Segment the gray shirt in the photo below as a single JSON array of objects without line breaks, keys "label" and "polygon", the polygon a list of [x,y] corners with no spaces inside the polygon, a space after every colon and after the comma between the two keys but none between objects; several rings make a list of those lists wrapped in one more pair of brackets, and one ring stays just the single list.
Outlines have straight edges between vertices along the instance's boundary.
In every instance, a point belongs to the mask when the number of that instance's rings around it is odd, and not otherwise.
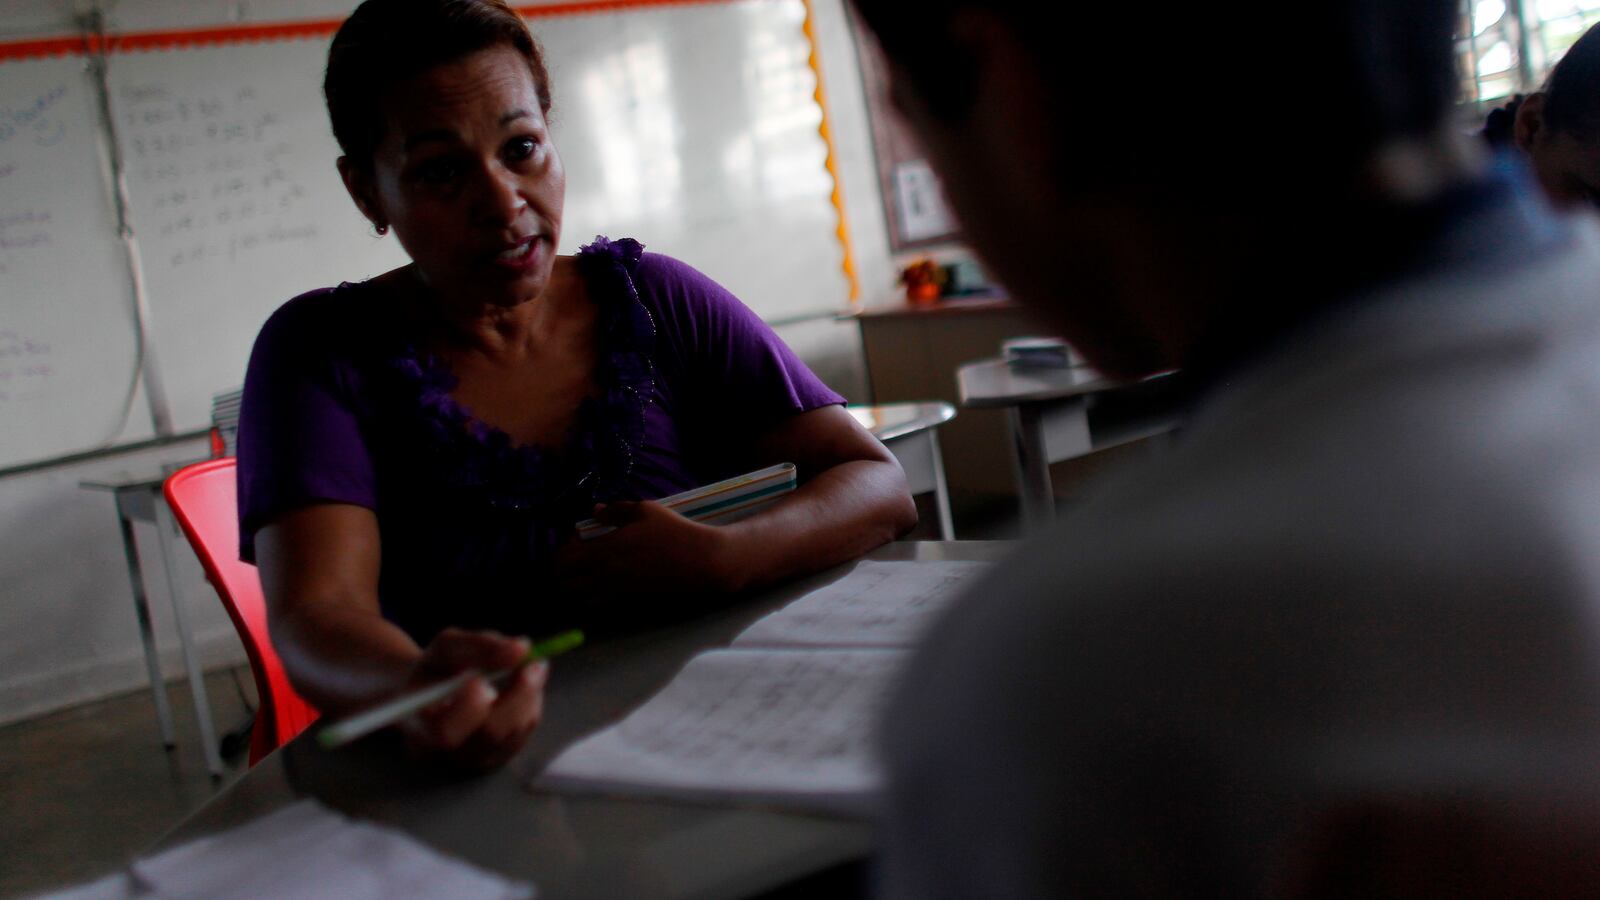
[{"label": "gray shirt", "polygon": [[1594,790],[1600,740],[1600,237],[1584,222],[1562,248],[1509,273],[1453,268],[1391,287],[1254,361],[1200,407],[1179,445],[1107,489],[1000,567],[936,626],[893,696],[881,735],[891,779],[884,874],[891,896],[911,898],[1207,894],[1258,895],[1302,885],[1342,819],[1389,803],[1465,804],[1499,818],[1538,814],[1544,801]]}]

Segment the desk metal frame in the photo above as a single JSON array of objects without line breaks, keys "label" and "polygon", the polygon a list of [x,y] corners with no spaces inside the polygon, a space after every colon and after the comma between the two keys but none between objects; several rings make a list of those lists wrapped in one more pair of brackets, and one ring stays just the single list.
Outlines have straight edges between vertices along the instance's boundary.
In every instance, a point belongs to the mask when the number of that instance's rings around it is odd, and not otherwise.
[{"label": "desk metal frame", "polygon": [[84,481],[79,484],[85,489],[111,492],[114,497],[136,614],[163,743],[169,751],[176,746],[174,722],[166,694],[134,526],[135,521],[154,524],[185,669],[194,705],[207,768],[214,780],[226,773],[217,741],[202,669],[195,650],[184,602],[178,584],[173,546],[184,546],[176,523],[161,494],[165,476]]}]

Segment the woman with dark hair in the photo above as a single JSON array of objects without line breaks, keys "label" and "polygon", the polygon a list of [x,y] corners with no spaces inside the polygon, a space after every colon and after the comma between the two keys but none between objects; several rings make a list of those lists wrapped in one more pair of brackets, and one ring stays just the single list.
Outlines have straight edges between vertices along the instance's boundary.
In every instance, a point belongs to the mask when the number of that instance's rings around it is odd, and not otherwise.
[{"label": "woman with dark hair", "polygon": [[1514,147],[1525,153],[1541,187],[1556,205],[1568,207],[1584,204],[1600,206],[1600,29],[1591,28],[1574,44],[1554,67],[1541,91],[1519,96],[1489,114],[1483,132],[1492,147]]},{"label": "woman with dark hair", "polygon": [[[296,687],[325,712],[343,712],[466,668],[492,669],[515,663],[525,645],[504,636],[661,615],[858,556],[910,527],[915,515],[898,464],[841,409],[842,398],[822,384],[750,310],[700,272],[630,241],[598,238],[572,257],[557,256],[566,183],[547,127],[551,89],[539,49],[516,14],[500,0],[366,0],[339,30],[330,52],[325,91],[348,193],[381,235],[392,229],[413,262],[368,281],[313,292],[290,301],[265,324],[250,360],[240,434],[241,551],[261,568],[275,644]],[[414,748],[472,766],[497,766],[518,750],[540,717],[544,669],[527,665],[502,693],[479,679],[405,727]],[[649,500],[780,461],[797,464],[802,485],[789,497],[753,518],[718,528],[690,521]],[[574,522],[596,514],[617,530],[590,542],[573,541]]]}]

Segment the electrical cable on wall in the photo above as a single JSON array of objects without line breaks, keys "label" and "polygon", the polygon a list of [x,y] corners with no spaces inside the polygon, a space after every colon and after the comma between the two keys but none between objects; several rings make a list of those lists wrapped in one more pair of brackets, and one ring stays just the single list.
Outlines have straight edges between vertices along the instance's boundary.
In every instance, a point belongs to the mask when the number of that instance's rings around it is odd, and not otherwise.
[{"label": "electrical cable on wall", "polygon": [[127,426],[142,380],[155,431],[158,436],[170,436],[174,432],[164,389],[156,372],[154,352],[148,337],[149,306],[141,258],[131,219],[124,164],[111,103],[107,58],[108,43],[103,12],[97,6],[81,17],[81,28],[86,50],[86,66],[93,79],[106,140],[105,144],[119,237],[122,242],[130,271],[136,344],[135,364],[119,421],[102,444],[110,447]]}]

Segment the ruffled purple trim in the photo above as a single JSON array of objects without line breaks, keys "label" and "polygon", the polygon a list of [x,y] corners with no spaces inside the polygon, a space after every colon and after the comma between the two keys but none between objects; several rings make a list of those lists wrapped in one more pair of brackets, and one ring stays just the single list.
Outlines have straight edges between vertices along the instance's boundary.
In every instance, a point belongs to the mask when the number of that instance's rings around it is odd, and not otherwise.
[{"label": "ruffled purple trim", "polygon": [[622,499],[645,428],[645,410],[655,393],[655,321],[640,300],[633,277],[644,247],[632,238],[613,241],[598,235],[594,242],[580,248],[577,258],[592,300],[600,306],[599,350],[596,376],[601,396],[586,398],[579,407],[571,438],[555,457],[537,447],[514,444],[508,434],[477,419],[451,395],[458,380],[442,359],[420,352],[410,343],[391,362],[391,368],[405,385],[435,467],[451,487],[480,497],[490,508],[539,512],[560,518],[585,513],[595,503]]}]

